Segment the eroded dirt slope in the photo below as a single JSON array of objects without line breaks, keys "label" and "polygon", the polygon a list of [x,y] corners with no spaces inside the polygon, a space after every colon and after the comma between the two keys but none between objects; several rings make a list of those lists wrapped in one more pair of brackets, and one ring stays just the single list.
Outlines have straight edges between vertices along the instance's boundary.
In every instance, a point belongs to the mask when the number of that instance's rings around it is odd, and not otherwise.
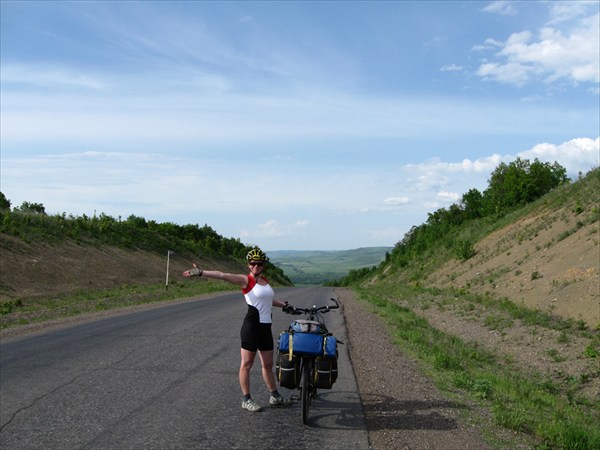
[{"label": "eroded dirt slope", "polygon": [[457,260],[450,261],[426,279],[432,286],[465,288],[472,292],[489,293],[499,298],[506,297],[514,302],[557,315],[585,321],[592,329],[600,324],[600,245],[599,222],[584,225],[570,207],[555,211],[539,210],[492,234],[478,243],[475,248],[477,255],[465,262]]},{"label": "eroded dirt slope", "polygon": [[[94,246],[80,245],[72,241],[67,241],[54,245],[34,242],[27,243],[20,239],[4,234],[0,234],[0,300],[2,301],[85,291],[100,290],[135,284],[142,285],[166,282],[166,271],[167,257],[140,250],[128,250],[107,246]],[[219,270],[245,270],[243,264],[235,264],[234,262],[175,254],[169,258],[169,272],[171,281],[191,266],[192,261],[201,264],[210,262],[210,267]]]}]

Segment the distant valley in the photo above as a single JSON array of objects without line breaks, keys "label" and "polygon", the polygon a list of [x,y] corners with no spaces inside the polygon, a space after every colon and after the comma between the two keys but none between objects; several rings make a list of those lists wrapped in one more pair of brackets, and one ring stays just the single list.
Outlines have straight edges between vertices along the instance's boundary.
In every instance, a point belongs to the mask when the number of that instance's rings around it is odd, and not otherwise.
[{"label": "distant valley", "polygon": [[319,284],[339,279],[348,274],[350,270],[379,265],[386,257],[386,253],[391,251],[393,247],[366,247],[356,249],[337,251],[297,251],[289,250],[269,251],[268,255],[271,262],[282,269],[295,285],[306,285]]}]

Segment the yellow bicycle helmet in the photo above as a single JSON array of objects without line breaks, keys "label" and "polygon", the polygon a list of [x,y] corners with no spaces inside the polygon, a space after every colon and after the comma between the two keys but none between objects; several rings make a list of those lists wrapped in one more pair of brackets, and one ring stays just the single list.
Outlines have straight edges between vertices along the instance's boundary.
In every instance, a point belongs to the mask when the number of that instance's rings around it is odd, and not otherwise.
[{"label": "yellow bicycle helmet", "polygon": [[260,248],[256,247],[249,251],[246,257],[247,261],[257,261],[266,262],[267,258],[265,253],[260,249]]}]

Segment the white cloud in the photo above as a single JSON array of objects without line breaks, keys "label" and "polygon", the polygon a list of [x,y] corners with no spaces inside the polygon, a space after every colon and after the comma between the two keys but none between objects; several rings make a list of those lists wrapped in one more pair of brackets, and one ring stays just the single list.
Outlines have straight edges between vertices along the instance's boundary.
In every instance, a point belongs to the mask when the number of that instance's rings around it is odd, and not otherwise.
[{"label": "white cloud", "polygon": [[548,3],[549,7],[550,19],[549,24],[559,23],[570,20],[585,14],[589,10],[590,6],[597,8],[597,1],[552,1]]},{"label": "white cloud", "polygon": [[514,6],[514,2],[502,0],[498,0],[500,1],[495,1],[491,3],[482,9],[482,11],[492,13],[508,16],[512,16],[517,14],[517,10]]},{"label": "white cloud", "polygon": [[544,162],[557,162],[567,169],[568,173],[573,176],[579,172],[586,172],[593,167],[599,167],[600,147],[600,138],[593,139],[587,138],[576,138],[558,145],[547,143],[541,143],[528,150],[518,154],[519,157],[532,160],[536,158]]},{"label": "white cloud", "polygon": [[501,162],[508,163],[519,157],[531,160],[538,159],[543,162],[553,163],[557,162],[567,170],[567,176],[576,177],[579,172],[585,173],[594,167],[598,167],[600,151],[600,138],[577,138],[559,144],[541,143],[525,151],[513,155],[507,154],[503,155],[495,154],[474,160],[465,159],[459,162],[443,161],[439,159],[435,159],[419,164],[409,164],[402,167],[401,172],[405,181],[402,189],[411,195],[411,205],[420,205],[425,211],[431,211],[457,201],[470,189],[485,190],[489,176]]},{"label": "white cloud", "polygon": [[453,177],[457,174],[462,174],[466,175],[473,174],[489,174],[504,158],[497,154],[481,158],[476,160],[464,159],[460,162],[445,162],[437,158],[421,164],[407,164],[403,169],[411,178],[417,188],[421,190],[426,190],[447,184],[449,177]]},{"label": "white cloud", "polygon": [[492,171],[501,161],[501,155],[495,154],[490,156],[482,158],[472,161],[469,159],[463,159],[463,161],[459,163],[450,163],[450,170],[455,172],[474,173],[488,173]]},{"label": "white cloud", "polygon": [[455,202],[461,198],[461,194],[454,192],[450,192],[442,191],[437,194],[437,196],[440,200],[444,202],[451,203]]},{"label": "white cloud", "polygon": [[410,164],[403,167],[403,171],[411,176],[411,182],[417,181],[417,186],[421,189],[429,190],[441,185],[447,185],[450,181],[467,175],[471,177],[487,176],[502,162],[509,162],[519,157],[532,160],[536,158],[544,162],[557,162],[567,169],[568,173],[575,174],[581,171],[586,172],[599,165],[600,145],[600,138],[576,138],[559,144],[541,143],[536,145],[530,149],[520,152],[515,155],[500,155],[496,154],[474,160],[466,159],[460,162],[447,162],[436,159],[420,164]]},{"label": "white cloud", "polygon": [[406,204],[410,201],[408,197],[404,196],[402,197],[394,197],[386,198],[384,201],[385,204],[390,206],[394,206]]},{"label": "white cloud", "polygon": [[476,45],[471,48],[472,51],[477,51],[494,50],[500,48],[504,45],[503,42],[489,38],[484,41],[484,44]]},{"label": "white cloud", "polygon": [[460,72],[465,70],[466,69],[462,66],[459,66],[455,64],[451,64],[451,65],[442,66],[439,70],[442,72]]},{"label": "white cloud", "polygon": [[304,231],[309,224],[309,220],[300,220],[292,223],[286,224],[274,219],[270,219],[265,222],[256,226],[250,230],[244,229],[240,234],[243,240],[248,238],[253,239],[276,238],[295,235],[301,235],[305,233]]},{"label": "white cloud", "polygon": [[528,74],[534,69],[521,64],[515,63],[500,64],[496,63],[487,63],[480,66],[476,73],[485,80],[493,80],[505,83],[512,84],[519,86],[522,86],[529,78]]},{"label": "white cloud", "polygon": [[[573,82],[596,83],[600,82],[600,34],[599,29],[600,15],[596,14],[580,21],[576,27],[566,32],[550,27],[546,27],[540,30],[536,36],[528,30],[511,34],[496,55],[500,61],[482,63],[476,73],[484,79],[520,86],[534,78],[541,78],[548,84],[560,79],[565,79]],[[493,47],[493,41],[487,40],[485,46],[478,46],[478,50]]]}]

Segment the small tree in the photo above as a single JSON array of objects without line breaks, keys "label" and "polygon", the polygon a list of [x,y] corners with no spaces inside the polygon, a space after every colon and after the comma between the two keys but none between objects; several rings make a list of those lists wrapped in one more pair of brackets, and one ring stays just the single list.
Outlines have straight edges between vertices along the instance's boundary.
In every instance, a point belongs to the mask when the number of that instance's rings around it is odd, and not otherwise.
[{"label": "small tree", "polygon": [[468,219],[472,219],[480,217],[483,215],[483,196],[479,190],[473,188],[463,195],[461,204],[464,211],[465,217]]},{"label": "small tree", "polygon": [[543,163],[536,159],[533,163],[525,159],[518,158],[509,164],[502,163],[493,171],[489,180],[488,187],[484,193],[484,205],[487,213],[500,213],[519,205],[533,201],[560,185],[569,181],[566,175],[566,169],[556,162],[554,164]]},{"label": "small tree", "polygon": [[40,203],[36,203],[24,201],[21,205],[17,210],[24,213],[42,214],[46,214],[44,205]]},{"label": "small tree", "polygon": [[10,200],[7,199],[5,195],[1,192],[0,193],[0,210],[10,210],[11,204]]}]

